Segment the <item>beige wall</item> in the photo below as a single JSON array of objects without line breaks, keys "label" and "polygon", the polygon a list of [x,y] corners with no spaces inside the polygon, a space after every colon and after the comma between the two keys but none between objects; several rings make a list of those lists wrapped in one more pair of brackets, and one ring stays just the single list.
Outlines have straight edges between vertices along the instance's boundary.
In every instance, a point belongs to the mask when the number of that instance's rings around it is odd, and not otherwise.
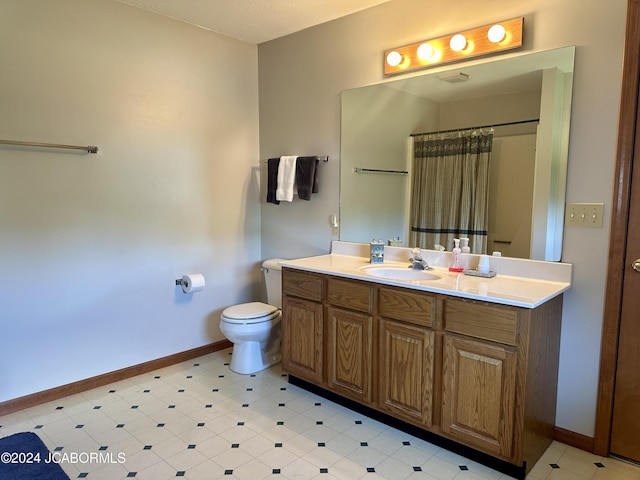
[{"label": "beige wall", "polygon": [[480,9],[474,0],[451,2],[426,2],[422,0],[395,0],[347,17],[259,45],[260,131],[260,158],[288,154],[325,154],[332,158],[322,171],[322,192],[310,202],[299,202],[283,207],[262,203],[262,253],[264,257],[275,256],[294,257],[327,252],[333,235],[326,218],[339,209],[340,115],[340,91],[382,81],[382,52],[386,49],[504,19],[525,16],[525,46],[519,53],[543,50],[570,45],[576,45],[576,56],[567,188],[567,200],[571,202],[603,202],[605,206],[605,226],[601,229],[565,229],[563,260],[574,264],[574,286],[565,296],[563,321],[557,419],[558,426],[587,435],[593,435],[609,231],[626,7],[626,1],[588,2],[581,0],[524,0],[517,2],[486,0]]},{"label": "beige wall", "polygon": [[[66,151],[0,147],[0,402],[221,340],[218,324],[222,308],[258,295],[260,249],[257,47],[109,0],[1,0],[0,5],[0,138],[5,139],[99,146],[99,154],[91,155]],[[204,273],[207,283],[206,289],[190,296],[183,294],[174,281],[186,273]]]}]

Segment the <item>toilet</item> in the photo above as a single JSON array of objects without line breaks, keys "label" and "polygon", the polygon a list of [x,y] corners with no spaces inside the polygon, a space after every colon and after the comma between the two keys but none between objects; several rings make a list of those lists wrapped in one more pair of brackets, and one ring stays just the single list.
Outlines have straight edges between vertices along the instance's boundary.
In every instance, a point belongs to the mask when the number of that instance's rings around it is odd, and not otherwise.
[{"label": "toilet", "polygon": [[234,344],[230,366],[231,371],[242,374],[252,374],[267,368],[280,362],[281,358],[280,348],[281,330],[280,322],[282,302],[281,283],[282,274],[279,262],[284,259],[271,259],[263,262],[262,271],[266,286],[268,304],[260,302],[252,302],[235,305],[227,308],[223,311],[220,321],[220,329],[224,336]]}]

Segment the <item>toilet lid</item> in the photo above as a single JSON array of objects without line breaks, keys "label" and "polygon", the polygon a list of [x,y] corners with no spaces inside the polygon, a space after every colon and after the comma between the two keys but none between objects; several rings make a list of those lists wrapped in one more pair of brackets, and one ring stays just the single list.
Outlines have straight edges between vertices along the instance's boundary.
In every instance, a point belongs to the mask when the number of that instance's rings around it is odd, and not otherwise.
[{"label": "toilet lid", "polygon": [[229,307],[224,310],[222,314],[225,320],[234,323],[245,323],[258,322],[270,320],[279,314],[279,309],[274,306],[260,302],[250,302]]}]

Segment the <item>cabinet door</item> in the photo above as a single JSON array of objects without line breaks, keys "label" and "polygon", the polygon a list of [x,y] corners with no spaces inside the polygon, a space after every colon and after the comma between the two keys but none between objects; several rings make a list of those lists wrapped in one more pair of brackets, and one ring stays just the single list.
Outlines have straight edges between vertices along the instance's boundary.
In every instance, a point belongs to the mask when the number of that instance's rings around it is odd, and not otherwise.
[{"label": "cabinet door", "polygon": [[408,325],[382,319],[380,322],[379,341],[380,383],[380,407],[385,411],[391,414],[428,427],[432,426],[432,414],[434,371],[434,332],[426,328]]},{"label": "cabinet door", "polygon": [[327,311],[328,317],[327,346],[328,386],[332,391],[362,402],[371,402],[373,323],[372,316],[332,307],[328,307]]},{"label": "cabinet door", "polygon": [[498,455],[509,460],[513,450],[513,433],[516,372],[516,355],[513,348],[447,334],[445,338],[444,350],[442,430],[447,435],[470,446],[494,455]]},{"label": "cabinet door", "polygon": [[283,296],[283,309],[282,328],[283,332],[282,351],[282,363],[284,371],[300,378],[319,383],[324,381],[323,363],[323,304],[288,296]]}]

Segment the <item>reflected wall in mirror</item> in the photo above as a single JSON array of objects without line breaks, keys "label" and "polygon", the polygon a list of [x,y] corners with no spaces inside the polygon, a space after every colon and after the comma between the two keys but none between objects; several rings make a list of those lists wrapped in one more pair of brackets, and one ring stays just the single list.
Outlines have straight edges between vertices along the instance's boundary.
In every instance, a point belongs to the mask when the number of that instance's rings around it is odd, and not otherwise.
[{"label": "reflected wall in mirror", "polygon": [[[493,150],[490,164],[488,252],[499,251],[505,256],[557,261],[561,256],[572,83],[575,47],[567,47],[470,65],[458,65],[454,68],[344,91],[342,95],[340,215],[340,240],[369,243],[372,238],[385,240],[400,236],[404,247],[409,236],[409,216],[412,152],[412,134],[495,125]],[[358,169],[384,170],[388,172],[357,172]],[[393,172],[410,172],[406,176]],[[449,251],[453,245],[444,245]]]}]

